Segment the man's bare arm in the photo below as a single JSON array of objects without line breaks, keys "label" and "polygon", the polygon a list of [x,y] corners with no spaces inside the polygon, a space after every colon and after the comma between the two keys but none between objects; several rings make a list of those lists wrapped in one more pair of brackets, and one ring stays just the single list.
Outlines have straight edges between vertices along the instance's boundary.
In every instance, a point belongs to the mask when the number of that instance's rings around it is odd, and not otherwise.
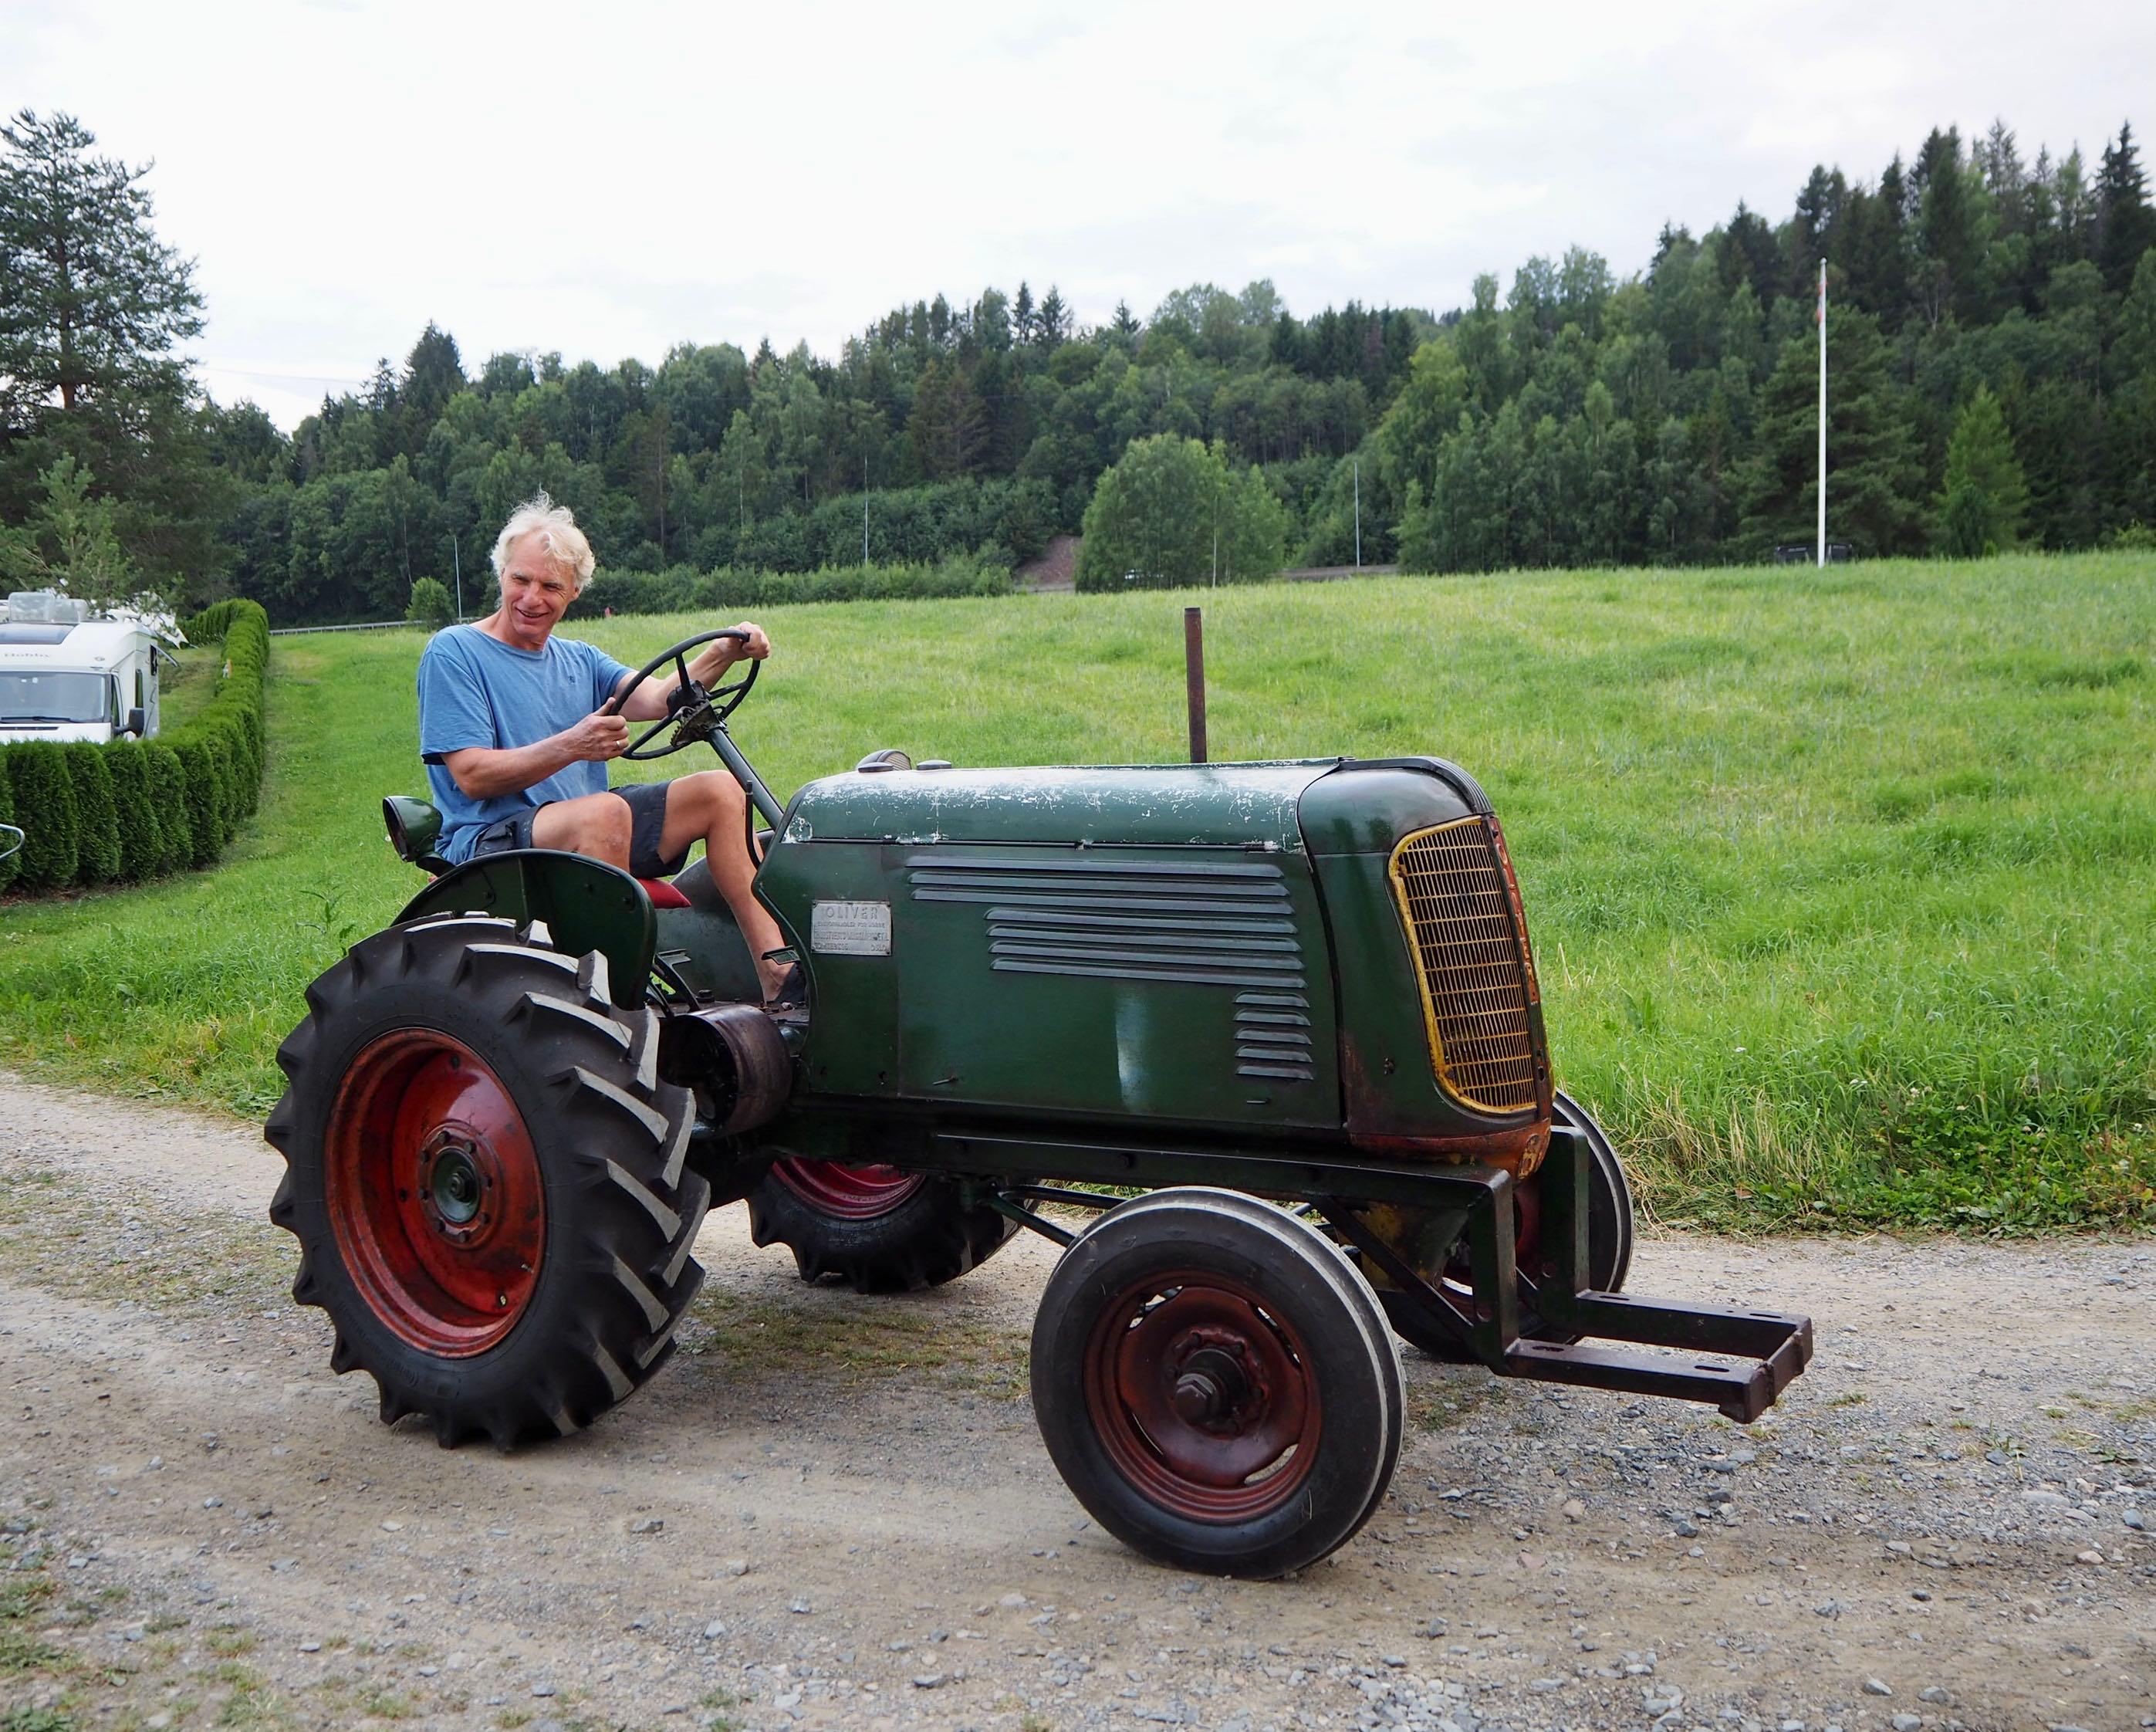
[{"label": "man's bare arm", "polygon": [[[770,654],[770,642],[763,631],[752,622],[743,621],[738,628],[748,635],[746,641],[725,637],[714,642],[687,663],[690,677],[706,688],[716,683],[727,669],[742,660],[760,660]],[[667,701],[677,681],[670,669],[661,669],[641,684],[621,703],[620,713],[633,720],[655,720],[665,716]],[[613,688],[617,698],[630,675],[625,673]]]},{"label": "man's bare arm", "polygon": [[561,732],[529,746],[512,748],[467,748],[445,754],[441,761],[461,791],[477,800],[521,792],[576,762],[611,760],[626,747],[629,724],[622,716],[593,713]]}]

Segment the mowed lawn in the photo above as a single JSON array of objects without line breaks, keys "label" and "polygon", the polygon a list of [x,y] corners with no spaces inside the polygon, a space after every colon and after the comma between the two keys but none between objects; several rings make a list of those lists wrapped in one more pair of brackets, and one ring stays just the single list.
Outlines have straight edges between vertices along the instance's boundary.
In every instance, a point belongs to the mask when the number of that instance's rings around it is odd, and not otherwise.
[{"label": "mowed lawn", "polygon": [[[1988,562],[1392,579],[1183,594],[849,604],[771,611],[777,653],[737,722],[737,736],[782,793],[885,744],[967,763],[1169,762],[1183,757],[1182,606],[1204,604],[1214,758],[1440,753],[1474,770],[1497,804],[1524,884],[1560,1082],[1605,1118],[1661,1215],[1732,1225],[1929,1223],[1990,1231],[2156,1219],[2156,557],[2127,553]],[[217,871],[66,902],[0,907],[0,1063],[54,1077],[264,1113],[280,1090],[274,1047],[301,1013],[304,984],[421,885],[382,840],[378,795],[419,789],[413,689],[418,633],[276,639],[271,660],[270,769],[261,810]],[[632,663],[712,619],[643,618],[577,628]]]}]

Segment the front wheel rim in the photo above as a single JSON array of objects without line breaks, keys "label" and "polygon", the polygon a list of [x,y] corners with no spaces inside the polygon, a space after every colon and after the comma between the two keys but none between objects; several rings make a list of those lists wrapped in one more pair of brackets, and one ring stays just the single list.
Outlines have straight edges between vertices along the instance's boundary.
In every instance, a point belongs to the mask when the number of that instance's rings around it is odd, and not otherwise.
[{"label": "front wheel rim", "polygon": [[1083,1369],[1083,1395],[1091,1428],[1120,1475],[1150,1502],[1173,1516],[1223,1525],[1259,1519],[1291,1502],[1314,1468],[1322,1429],[1322,1405],[1315,1365],[1286,1318],[1253,1287],[1219,1273],[1183,1268],[1126,1286],[1098,1315],[1087,1343]]},{"label": "front wheel rim", "polygon": [[331,1110],[326,1138],[326,1203],[343,1265],[371,1313],[406,1344],[442,1358],[470,1358],[500,1344],[523,1317],[536,1288],[547,1237],[546,1194],[537,1155],[521,1115],[497,1074],[465,1043],[434,1030],[404,1029],[379,1037],[363,1048],[347,1068]]}]

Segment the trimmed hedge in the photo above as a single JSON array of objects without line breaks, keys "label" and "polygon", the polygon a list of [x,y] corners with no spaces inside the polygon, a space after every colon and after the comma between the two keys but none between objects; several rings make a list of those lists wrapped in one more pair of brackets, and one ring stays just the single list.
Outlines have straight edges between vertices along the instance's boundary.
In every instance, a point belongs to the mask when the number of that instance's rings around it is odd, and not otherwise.
[{"label": "trimmed hedge", "polygon": [[25,844],[18,857],[17,886],[27,892],[60,889],[74,882],[78,868],[78,822],[76,799],[66,757],[59,747],[42,743],[10,744],[4,751],[16,816],[13,821],[25,831]]},{"label": "trimmed hedge", "polygon": [[[13,820],[13,806],[11,777],[3,763],[0,763],[0,824],[12,824]],[[0,852],[5,852],[6,858],[0,858],[0,890],[3,890],[13,881],[20,863],[16,855],[8,850],[8,840],[0,835]]]},{"label": "trimmed hedge", "polygon": [[192,864],[193,855],[192,833],[187,814],[186,772],[172,748],[161,740],[146,741],[141,748],[146,768],[151,809],[156,820],[159,851],[151,871],[158,873],[182,871]]},{"label": "trimmed hedge", "polygon": [[214,762],[208,744],[200,739],[184,740],[172,748],[182,770],[182,803],[177,812],[170,815],[187,840],[187,852],[179,864],[188,866],[205,866],[213,861],[221,845],[220,817]]},{"label": "trimmed hedge", "polygon": [[159,871],[162,857],[162,845],[152,793],[146,747],[129,741],[117,744],[103,756],[112,783],[121,855],[118,876],[124,881],[135,881]]},{"label": "trimmed hedge", "polygon": [[630,614],[689,611],[728,611],[783,604],[879,599],[906,599],[1010,594],[1014,586],[1009,563],[981,556],[957,555],[937,563],[824,568],[812,571],[778,572],[724,568],[705,572],[685,565],[651,573],[608,569],[598,573],[572,604],[566,617],[583,619],[606,614]]},{"label": "trimmed hedge", "polygon": [[113,781],[105,763],[104,748],[86,743],[70,743],[61,748],[73,784],[77,817],[78,881],[88,887],[107,882],[120,876],[121,840]]},{"label": "trimmed hedge", "polygon": [[265,758],[264,686],[269,647],[267,614],[257,602],[236,599],[215,604],[183,623],[187,635],[197,644],[223,639],[224,660],[217,691],[187,725],[148,743],[122,739],[107,744],[24,743],[6,748],[0,789],[27,835],[23,851],[13,861],[0,862],[0,885],[34,892],[144,878],[161,872],[209,865],[257,805]]}]

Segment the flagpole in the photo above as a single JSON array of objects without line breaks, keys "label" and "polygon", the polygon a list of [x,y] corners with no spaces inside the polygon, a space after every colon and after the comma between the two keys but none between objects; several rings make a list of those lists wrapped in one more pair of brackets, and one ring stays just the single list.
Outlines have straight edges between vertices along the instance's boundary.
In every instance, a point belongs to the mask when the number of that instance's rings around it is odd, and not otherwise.
[{"label": "flagpole", "polygon": [[1825,317],[1826,314],[1826,263],[1823,257],[1820,262],[1816,317],[1819,328],[1818,487],[1817,498],[1816,555],[1818,568],[1823,569],[1826,563],[1826,396],[1827,357]]}]

